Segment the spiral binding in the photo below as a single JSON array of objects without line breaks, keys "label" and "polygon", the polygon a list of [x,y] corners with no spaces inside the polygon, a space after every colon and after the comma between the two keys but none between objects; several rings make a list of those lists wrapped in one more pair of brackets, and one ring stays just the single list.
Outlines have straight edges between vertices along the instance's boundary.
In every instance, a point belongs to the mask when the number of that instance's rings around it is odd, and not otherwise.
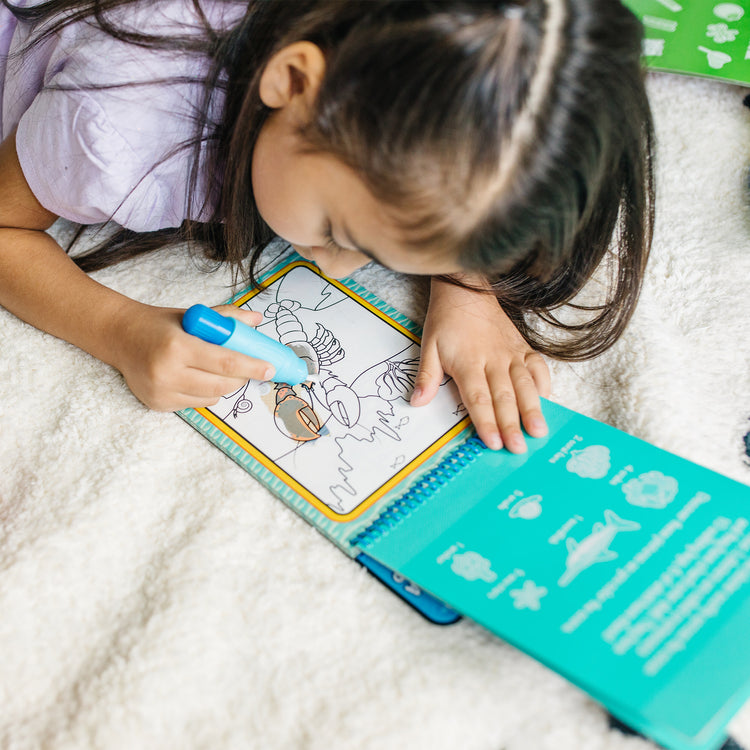
[{"label": "spiral binding", "polygon": [[357,534],[350,542],[355,546],[366,549],[376,541],[407,518],[431,496],[440,487],[445,485],[459,474],[485,450],[486,446],[478,437],[474,436],[452,450],[441,462],[412,485],[406,492],[387,507],[368,527]]}]

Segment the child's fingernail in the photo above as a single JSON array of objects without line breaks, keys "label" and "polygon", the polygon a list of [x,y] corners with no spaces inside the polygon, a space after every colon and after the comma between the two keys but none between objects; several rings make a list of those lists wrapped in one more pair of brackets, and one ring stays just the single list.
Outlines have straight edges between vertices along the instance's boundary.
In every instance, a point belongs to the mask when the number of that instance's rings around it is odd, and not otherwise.
[{"label": "child's fingernail", "polygon": [[421,387],[416,387],[413,391],[410,401],[411,403],[418,402],[424,393],[424,389]]},{"label": "child's fingernail", "polygon": [[500,450],[503,446],[502,440],[498,432],[488,435],[485,442],[488,447],[493,450]]},{"label": "child's fingernail", "polygon": [[262,379],[266,381],[270,380],[273,376],[275,372],[275,370],[273,367],[269,367],[264,371]]},{"label": "child's fingernail", "polygon": [[530,430],[534,432],[538,436],[547,435],[548,429],[546,423],[543,419],[539,418],[533,418],[530,422],[529,426]]},{"label": "child's fingernail", "polygon": [[525,441],[521,435],[513,435],[509,441],[509,447],[515,452],[525,452],[527,448]]}]

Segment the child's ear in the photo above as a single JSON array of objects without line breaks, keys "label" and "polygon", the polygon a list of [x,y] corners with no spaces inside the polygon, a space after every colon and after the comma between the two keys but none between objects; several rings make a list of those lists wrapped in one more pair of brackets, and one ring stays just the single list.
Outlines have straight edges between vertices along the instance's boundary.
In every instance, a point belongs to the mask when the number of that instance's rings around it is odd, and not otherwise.
[{"label": "child's ear", "polygon": [[266,65],[261,75],[259,92],[262,103],[273,109],[283,108],[292,103],[311,109],[317,96],[325,71],[325,58],[319,46],[307,41],[300,41],[283,48],[272,56]]}]

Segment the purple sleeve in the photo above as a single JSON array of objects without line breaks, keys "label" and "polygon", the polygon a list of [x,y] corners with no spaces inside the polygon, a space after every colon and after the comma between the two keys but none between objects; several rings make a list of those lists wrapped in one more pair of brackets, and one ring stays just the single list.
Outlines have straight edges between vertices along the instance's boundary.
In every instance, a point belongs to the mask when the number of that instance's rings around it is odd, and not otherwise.
[{"label": "purple sleeve", "polygon": [[179,226],[185,218],[196,218],[187,206],[187,187],[194,149],[183,145],[194,137],[194,114],[201,97],[206,62],[189,54],[145,49],[116,41],[99,31],[82,37],[86,29],[71,29],[72,40],[58,46],[47,64],[42,86],[18,121],[17,146],[21,167],[33,193],[45,208],[62,217],[88,225],[111,220],[136,232]]},{"label": "purple sleeve", "polygon": [[176,175],[175,184],[165,185],[153,163],[156,155],[148,149],[134,149],[114,127],[101,106],[85,92],[44,91],[39,94],[20,120],[16,137],[18,154],[21,167],[32,191],[42,205],[57,215],[79,223],[90,224],[112,220],[137,232],[178,225],[182,221],[180,201],[170,200],[169,191],[177,196],[184,191],[185,184]]}]

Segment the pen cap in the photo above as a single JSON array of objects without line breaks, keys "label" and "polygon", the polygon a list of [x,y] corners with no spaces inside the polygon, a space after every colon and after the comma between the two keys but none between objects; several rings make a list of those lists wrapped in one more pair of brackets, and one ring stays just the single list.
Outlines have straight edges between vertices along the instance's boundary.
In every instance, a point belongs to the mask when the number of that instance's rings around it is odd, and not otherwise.
[{"label": "pen cap", "polygon": [[236,321],[231,318],[224,317],[213,309],[201,304],[196,304],[189,308],[183,315],[182,324],[184,330],[188,333],[211,343],[222,345],[228,340],[234,331]]}]

